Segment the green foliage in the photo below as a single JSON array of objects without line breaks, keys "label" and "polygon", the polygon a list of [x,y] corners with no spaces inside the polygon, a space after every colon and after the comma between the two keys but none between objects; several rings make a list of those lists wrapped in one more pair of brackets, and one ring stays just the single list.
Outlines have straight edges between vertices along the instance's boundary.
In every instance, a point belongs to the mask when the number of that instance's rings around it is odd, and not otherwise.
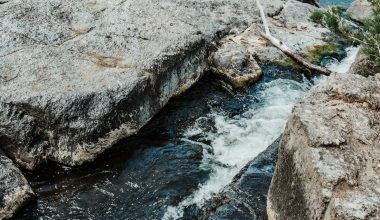
[{"label": "green foliage", "polygon": [[344,14],[341,8],[331,8],[325,11],[320,10],[313,12],[309,19],[312,21],[318,23],[328,28],[334,32],[356,43],[361,44],[363,50],[370,59],[376,66],[380,66],[380,0],[369,0],[373,6],[374,16],[366,20],[360,25],[353,25],[350,21],[346,19]]},{"label": "green foliage", "polygon": [[379,67],[380,65],[380,0],[373,0],[369,2],[371,2],[373,6],[373,9],[374,15],[371,19],[367,19],[364,23],[364,32],[360,33],[360,36],[363,41],[364,46],[363,48],[365,52],[369,55],[370,59],[374,61]]},{"label": "green foliage", "polygon": [[319,63],[323,57],[328,56],[334,56],[338,53],[339,49],[337,46],[337,45],[332,44],[328,44],[326,45],[318,45],[311,49],[307,55],[309,60],[313,63]]},{"label": "green foliage", "polygon": [[310,20],[316,23],[322,23],[323,21],[323,17],[325,16],[325,12],[323,11],[317,10],[313,12],[310,16]]},{"label": "green foliage", "polygon": [[333,31],[335,32],[339,32],[340,23],[342,14],[342,9],[338,7],[334,7],[327,10],[317,10],[312,13],[310,17],[310,20],[316,23],[322,24],[323,26],[327,27]]}]

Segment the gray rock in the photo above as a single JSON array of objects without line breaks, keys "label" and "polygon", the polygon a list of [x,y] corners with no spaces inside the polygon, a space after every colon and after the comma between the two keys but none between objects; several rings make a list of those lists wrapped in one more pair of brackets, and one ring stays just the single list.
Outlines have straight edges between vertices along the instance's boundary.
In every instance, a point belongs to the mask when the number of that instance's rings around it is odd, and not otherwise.
[{"label": "gray rock", "polygon": [[[233,29],[239,31],[258,19],[259,14],[252,1],[231,0],[213,1],[194,0],[190,1],[170,0],[161,1],[147,0],[136,1],[124,0],[111,1],[101,0],[70,1],[52,0],[14,0],[0,3],[0,94],[0,145],[6,153],[26,169],[34,169],[41,161],[49,160],[69,165],[79,165],[92,160],[120,139],[135,133],[175,95],[181,93],[197,81],[206,69],[209,55],[214,49],[214,43]],[[282,6],[273,4],[283,1],[278,0],[273,3],[264,3],[269,14],[275,14]]]},{"label": "gray rock", "polygon": [[354,0],[352,4],[348,9],[348,11],[350,15],[351,18],[358,21],[364,21],[364,20],[372,17],[373,16],[373,12],[371,3],[367,0]]},{"label": "gray rock", "polygon": [[[181,93],[192,85],[201,77],[208,65],[208,58],[221,38],[231,31],[240,32],[249,25],[259,21],[259,13],[252,1],[244,0],[203,1],[199,0],[186,1],[174,0],[157,1],[149,0],[136,1],[124,0],[111,1],[101,0],[71,1],[52,0],[2,1],[0,8],[0,92],[0,143],[4,151],[15,161],[27,169],[34,169],[41,161],[49,160],[73,166],[94,160],[98,154],[102,153],[120,139],[135,133],[174,96]],[[276,0],[263,2],[267,15],[274,16],[281,12],[285,1]],[[247,81],[254,81],[259,74],[256,70]],[[250,59],[248,67],[257,67],[256,63]]]},{"label": "gray rock", "polygon": [[366,77],[371,75],[375,75],[375,74],[380,72],[380,67],[375,64],[364,52],[362,48],[361,47],[356,57],[354,62],[351,66],[349,70],[349,73],[352,74],[358,74]]},{"label": "gray rock", "polygon": [[297,28],[299,29],[307,26],[310,25],[309,18],[313,11],[319,9],[315,6],[308,4],[303,3],[295,0],[289,0],[285,5],[280,15],[281,19],[282,19],[285,25],[285,27],[292,28]]},{"label": "gray rock", "polygon": [[[318,8],[309,4],[293,0],[288,0],[276,14],[268,18],[269,27],[272,35],[283,42],[294,51],[302,55],[308,54],[316,46],[329,44],[328,39],[324,36],[330,32],[328,29],[320,27],[308,20],[309,17],[313,10]],[[263,62],[274,62],[282,64],[287,64],[288,57],[279,49],[271,45],[271,43],[262,38],[259,33],[264,31],[262,25],[255,24],[245,31],[245,32],[234,37],[234,42],[245,46],[252,56]]]},{"label": "gray rock", "polygon": [[235,88],[242,89],[246,88],[251,83],[255,82],[262,76],[262,72],[260,67],[245,47],[234,42],[227,42],[220,48],[214,54],[212,58],[212,66],[211,68],[212,72],[228,82]]},{"label": "gray rock", "polygon": [[31,188],[19,169],[15,166],[11,160],[5,156],[3,152],[0,149],[0,219],[7,219],[13,217],[14,213],[33,198],[34,194]]},{"label": "gray rock", "polygon": [[280,148],[279,158],[268,196],[268,203],[267,212],[270,219],[380,219],[380,110],[380,74],[367,78],[354,74],[346,74],[344,75],[333,75],[312,90],[309,95],[296,105],[290,117],[285,130]]}]

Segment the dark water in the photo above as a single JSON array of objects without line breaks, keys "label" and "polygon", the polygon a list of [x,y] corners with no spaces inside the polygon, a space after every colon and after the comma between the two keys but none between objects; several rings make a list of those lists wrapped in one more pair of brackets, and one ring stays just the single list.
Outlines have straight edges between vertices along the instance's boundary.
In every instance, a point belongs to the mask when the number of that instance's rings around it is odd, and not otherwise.
[{"label": "dark water", "polygon": [[[182,139],[183,133],[189,126],[193,125],[198,118],[206,115],[212,111],[222,112],[231,117],[238,115],[247,110],[248,106],[261,105],[260,100],[253,99],[250,95],[255,92],[255,88],[265,83],[281,78],[302,81],[302,75],[273,65],[264,66],[265,75],[258,84],[250,88],[247,92],[233,93],[226,89],[223,89],[219,81],[206,77],[182,96],[171,100],[167,106],[137,135],[122,141],[111,151],[104,155],[91,165],[74,169],[51,165],[45,167],[37,173],[30,173],[27,177],[38,195],[38,200],[26,208],[17,218],[24,219],[142,219],[154,219],[161,218],[169,205],[174,206],[192,193],[198,186],[209,179],[212,167],[202,166],[203,150],[201,144],[191,143]],[[212,121],[209,128],[212,129]]]},{"label": "dark water", "polygon": [[[284,89],[297,97],[290,103],[283,102],[280,107],[288,111],[296,100],[309,89],[310,82],[304,78],[302,74],[274,65],[263,65],[264,77],[256,84],[244,92],[233,92],[223,87],[222,82],[206,76],[196,85],[180,97],[173,98],[164,109],[147,124],[137,135],[124,140],[111,150],[100,157],[95,163],[79,168],[70,168],[52,164],[47,165],[39,169],[38,173],[27,173],[27,177],[38,196],[37,200],[24,209],[16,218],[21,219],[160,219],[166,216],[174,216],[189,204],[197,200],[192,197],[199,194],[198,190],[204,186],[213,186],[211,182],[218,170],[229,175],[236,174],[241,167],[222,163],[216,158],[211,162],[205,162],[205,156],[214,154],[213,150],[204,146],[212,146],[216,140],[203,138],[202,134],[190,137],[192,141],[186,140],[184,133],[196,123],[200,123],[199,119],[206,116],[206,120],[201,121],[204,133],[220,135],[214,118],[208,117],[211,113],[216,112],[234,124],[238,124],[246,130],[253,123],[257,124],[260,120],[248,122],[243,121],[266,106],[273,105],[268,100],[279,98],[278,94],[284,91],[272,91],[278,87]],[[217,189],[229,184],[229,177],[221,180],[226,182],[214,184]],[[321,4],[331,3],[345,5],[351,1],[325,1]],[[250,149],[247,154],[252,153],[251,157],[243,157],[247,161],[256,155]],[[285,118],[278,121],[271,121],[278,130],[276,123],[284,123]],[[229,139],[225,141],[233,146],[237,144]],[[168,213],[168,207],[173,207],[174,213]],[[276,131],[272,134],[276,139],[280,132]],[[250,135],[252,131],[247,130],[245,135]],[[274,112],[282,111],[274,108]],[[264,99],[269,93],[269,99]],[[269,135],[263,132],[262,136]],[[242,141],[248,141],[243,137]],[[268,117],[264,114],[263,119]],[[270,108],[264,110],[272,111]]]}]

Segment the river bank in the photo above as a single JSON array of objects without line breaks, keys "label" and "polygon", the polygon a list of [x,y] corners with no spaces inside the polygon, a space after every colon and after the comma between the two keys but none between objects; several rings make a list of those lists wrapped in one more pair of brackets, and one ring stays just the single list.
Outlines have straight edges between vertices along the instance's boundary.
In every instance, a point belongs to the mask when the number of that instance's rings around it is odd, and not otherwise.
[{"label": "river bank", "polygon": [[[235,91],[224,81],[211,75],[204,77],[193,87],[182,95],[174,98],[146,125],[138,133],[127,139],[121,141],[111,150],[100,156],[94,163],[76,168],[49,162],[49,165],[36,166],[37,171],[25,171],[30,184],[39,197],[37,201],[26,208],[17,218],[25,219],[48,218],[60,219],[75,218],[129,218],[134,219],[157,218],[185,218],[195,213],[214,197],[220,193],[233,181],[236,174],[269,145],[282,133],[284,126],[294,104],[299,101],[314,84],[315,79],[304,77],[301,72],[296,71],[291,67],[286,67],[272,63],[283,60],[281,52],[265,44],[256,42],[253,47],[255,51],[255,59],[269,63],[258,63],[264,76],[245,91]],[[319,43],[327,43],[327,38],[319,37],[328,30],[318,29],[310,35],[311,26],[298,27],[295,23],[301,19],[306,23],[305,17],[292,17],[301,3],[293,2],[284,10],[276,3],[267,5],[277,35],[296,40],[292,35],[302,38],[307,35],[308,40],[300,44],[294,44],[294,49],[307,55],[310,48]],[[228,44],[230,37],[239,37],[238,45],[244,45],[244,40],[256,38],[254,30],[242,34],[233,30],[227,37],[220,40],[220,44]],[[246,49],[238,50],[249,55],[250,45]],[[278,21],[285,22],[286,27],[277,26]],[[333,62],[331,66],[341,67],[339,62]],[[278,14],[286,20],[277,19]],[[148,115],[144,115],[142,119],[147,120]],[[267,185],[261,189],[265,193]],[[345,64],[352,62],[345,59]],[[198,52],[204,53],[200,47]]]}]

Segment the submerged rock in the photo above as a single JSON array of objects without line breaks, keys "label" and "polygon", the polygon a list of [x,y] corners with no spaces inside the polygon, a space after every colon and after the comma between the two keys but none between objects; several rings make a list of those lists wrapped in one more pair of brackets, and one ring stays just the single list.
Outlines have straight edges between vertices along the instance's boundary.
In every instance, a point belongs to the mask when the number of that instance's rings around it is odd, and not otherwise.
[{"label": "submerged rock", "polygon": [[31,188],[21,172],[13,163],[10,159],[6,157],[0,149],[0,219],[7,219],[12,217],[17,210],[18,210],[34,197],[34,194]]},{"label": "submerged rock", "polygon": [[200,78],[206,67],[209,54],[213,49],[215,43],[232,29],[240,29],[257,20],[259,14],[250,0],[237,0],[206,1],[201,0],[185,1],[172,0],[160,1],[147,0],[137,1],[92,1],[30,0],[26,1],[16,0],[3,2],[0,7],[0,146],[8,155],[25,168],[34,169],[41,161],[49,160],[68,165],[78,165],[94,160],[96,156],[113,145],[120,139],[135,133],[175,95],[181,93],[192,85]]},{"label": "submerged rock", "polygon": [[311,91],[309,95],[296,105],[286,127],[280,148],[279,158],[268,196],[268,206],[267,210],[269,219],[376,219],[380,218],[380,104],[380,74],[367,78],[354,74],[347,74],[343,75],[333,75]]},{"label": "submerged rock", "polygon": [[203,215],[203,218],[208,219],[266,219],[266,198],[277,158],[279,144],[280,144],[281,137],[280,137],[264,151],[261,153],[244,168],[242,170],[234,179],[234,180],[221,194],[211,201]]}]

